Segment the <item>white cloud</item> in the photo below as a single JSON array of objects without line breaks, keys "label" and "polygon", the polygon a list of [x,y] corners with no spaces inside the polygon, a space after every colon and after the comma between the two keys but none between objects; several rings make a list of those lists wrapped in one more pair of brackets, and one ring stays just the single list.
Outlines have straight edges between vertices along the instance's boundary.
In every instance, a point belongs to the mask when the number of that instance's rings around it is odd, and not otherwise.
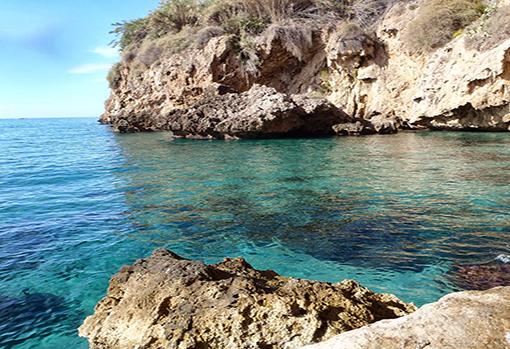
[{"label": "white cloud", "polygon": [[99,63],[95,64],[86,64],[80,65],[70,69],[68,72],[72,74],[92,74],[92,73],[108,71],[111,67],[111,64]]},{"label": "white cloud", "polygon": [[110,47],[105,47],[99,46],[90,51],[104,57],[110,58],[117,57],[118,55],[118,51],[116,48]]}]

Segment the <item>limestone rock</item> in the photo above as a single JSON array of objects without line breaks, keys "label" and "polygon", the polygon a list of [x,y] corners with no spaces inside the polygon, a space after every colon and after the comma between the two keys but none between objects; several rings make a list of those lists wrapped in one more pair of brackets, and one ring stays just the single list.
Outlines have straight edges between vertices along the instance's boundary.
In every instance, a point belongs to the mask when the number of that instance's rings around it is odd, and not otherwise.
[{"label": "limestone rock", "polygon": [[123,132],[134,130],[166,130],[171,131],[177,136],[209,139],[241,138],[291,137],[296,136],[324,136],[333,134],[332,126],[338,123],[350,119],[347,115],[325,99],[313,99],[303,96],[296,95],[292,96],[277,92],[274,88],[258,85],[254,85],[251,89],[243,93],[212,93],[206,96],[192,107],[172,110],[166,114],[162,113],[153,117],[149,112],[125,118],[120,117],[114,123],[114,127]]},{"label": "limestone rock", "polygon": [[272,271],[257,271],[242,259],[226,259],[222,262],[214,265],[184,259],[166,250],[158,250],[149,259],[142,259],[130,266],[125,267],[111,279],[107,296],[96,305],[95,314],[86,319],[79,331],[80,335],[88,338],[91,349],[104,348],[116,349],[143,348],[174,348],[178,349],[193,348],[230,349],[293,348],[327,339],[342,332],[357,328],[382,319],[395,318],[415,311],[414,305],[404,303],[392,295],[376,294],[350,280],[335,284],[287,278],[280,276]]},{"label": "limestone rock", "polygon": [[[295,94],[322,96],[351,118],[336,122],[338,134],[394,133],[398,128],[495,131],[508,131],[510,127],[510,37],[483,51],[466,44],[469,30],[455,38],[445,46],[432,52],[411,52],[406,47],[406,36],[419,7],[427,0],[419,0],[414,2],[397,1],[374,26],[374,33],[369,34],[353,25],[340,24],[335,29],[329,24],[306,29],[307,35],[306,44],[295,48],[281,33],[298,29],[283,25],[273,25],[254,39],[250,54],[250,66],[239,52],[239,38],[227,33],[213,38],[202,48],[191,47],[177,54],[162,54],[158,61],[148,66],[141,64],[137,58],[123,60],[101,121],[122,132],[152,131],[173,129],[187,137],[204,138],[279,137],[290,132],[309,136],[333,134],[330,123],[312,113],[307,115],[291,115],[296,111],[301,114],[303,108],[296,107]],[[244,94],[257,84],[271,88],[284,95],[267,94],[264,101],[251,100],[249,107]],[[491,6],[505,6],[509,0],[492,1]],[[228,103],[240,103],[246,108],[228,107]],[[230,116],[239,112],[241,116],[236,120]],[[308,134],[301,133],[305,129],[314,131]],[[474,22],[474,26],[483,27],[481,23]],[[218,113],[218,122],[212,115]],[[258,92],[251,92],[254,98]],[[214,95],[220,99],[211,100]],[[300,126],[305,121],[306,127]]]},{"label": "limestone rock", "polygon": [[342,334],[322,343],[304,347],[303,349],[429,349],[510,349],[510,287],[500,287],[485,291],[469,291],[451,294],[444,297],[437,302],[424,306],[411,315],[392,320],[384,320],[371,325]]},{"label": "limestone rock", "polygon": [[510,38],[491,49],[483,52],[466,46],[467,33],[453,40],[444,47],[429,53],[408,52],[403,39],[416,10],[424,1],[419,1],[412,5],[405,2],[397,2],[388,12],[376,30],[376,40],[369,40],[362,32],[357,36],[358,50],[350,50],[351,55],[346,55],[339,47],[345,46],[341,41],[328,44],[327,66],[329,71],[328,84],[332,93],[327,98],[352,117],[370,119],[375,115],[395,120],[397,126],[405,125],[411,128],[422,128],[454,130],[507,131],[510,126],[507,116],[510,112]]},{"label": "limestone rock", "polygon": [[350,122],[342,123],[333,126],[333,129],[337,135],[346,136],[353,136],[368,135],[375,134],[376,132],[373,124],[367,120],[358,118]]}]

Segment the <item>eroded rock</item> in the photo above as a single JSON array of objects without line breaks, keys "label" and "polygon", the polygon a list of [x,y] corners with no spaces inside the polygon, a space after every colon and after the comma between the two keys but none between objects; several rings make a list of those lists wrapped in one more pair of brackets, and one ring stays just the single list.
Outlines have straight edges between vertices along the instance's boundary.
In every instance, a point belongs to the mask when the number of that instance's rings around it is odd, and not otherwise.
[{"label": "eroded rock", "polygon": [[379,320],[399,317],[415,310],[414,305],[404,303],[392,295],[376,294],[352,281],[347,280],[337,284],[286,278],[271,271],[257,271],[242,259],[226,259],[222,262],[214,265],[184,259],[166,250],[158,250],[149,258],[139,260],[131,266],[124,267],[111,280],[107,296],[96,305],[95,314],[89,317],[80,328],[80,335],[88,338],[91,349],[102,348],[174,348],[249,349],[270,348],[293,348],[327,339],[340,333],[360,327]]},{"label": "eroded rock", "polygon": [[342,334],[322,343],[305,347],[307,349],[455,349],[510,349],[510,287],[500,287],[485,291],[469,291],[451,294],[444,297],[437,302],[424,306],[414,313],[395,320],[384,320],[374,324]]},{"label": "eroded rock", "polygon": [[[510,127],[510,38],[499,41],[485,51],[468,46],[469,30],[460,33],[446,45],[431,52],[410,52],[406,45],[406,38],[418,10],[426,1],[420,0],[413,3],[397,1],[375,25],[373,33],[340,21],[335,29],[330,23],[309,28],[288,24],[272,25],[254,39],[248,56],[239,54],[239,39],[230,34],[219,34],[199,48],[193,46],[181,52],[172,54],[163,52],[157,61],[147,66],[142,66],[138,59],[122,60],[102,121],[122,132],[131,132],[175,129],[188,137],[201,138],[264,137],[279,137],[312,129],[313,133],[302,136],[331,135],[331,124],[313,113],[304,117],[291,100],[294,94],[322,96],[352,119],[336,122],[339,134],[395,133],[398,128],[452,130],[508,131]],[[247,100],[243,93],[257,85],[273,88],[284,95],[263,101]],[[292,45],[285,33],[293,33],[302,38],[300,45]],[[508,0],[493,1],[492,6],[508,6]],[[476,22],[472,26],[482,28],[484,23]],[[241,103],[242,108],[226,103]],[[240,114],[237,120],[231,117],[236,113]],[[241,94],[225,93],[222,89]],[[270,100],[276,104],[268,105]]]},{"label": "eroded rock", "polygon": [[206,139],[287,137],[302,136],[325,136],[334,134],[332,126],[349,118],[346,114],[325,99],[314,99],[298,95],[289,95],[277,92],[274,88],[259,85],[255,85],[249,90],[242,93],[210,93],[192,107],[172,110],[167,113],[152,116],[149,112],[118,117],[112,124],[121,132],[155,130],[164,130],[171,131],[177,136]]}]

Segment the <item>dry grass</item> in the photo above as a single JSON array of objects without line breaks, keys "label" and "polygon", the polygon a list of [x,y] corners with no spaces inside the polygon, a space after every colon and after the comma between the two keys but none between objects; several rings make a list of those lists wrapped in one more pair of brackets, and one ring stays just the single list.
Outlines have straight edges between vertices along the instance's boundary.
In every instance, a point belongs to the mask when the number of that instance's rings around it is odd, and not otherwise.
[{"label": "dry grass", "polygon": [[279,40],[283,45],[286,51],[290,53],[299,60],[301,61],[305,52],[313,45],[313,30],[308,26],[297,23],[291,23],[287,25],[271,24],[264,33],[264,37],[267,43],[271,43],[275,40]]},{"label": "dry grass", "polygon": [[[261,60],[261,45],[266,47],[276,41],[291,55],[301,61],[306,59],[307,54],[313,45],[313,37],[317,30],[337,28],[339,23],[346,23],[360,31],[365,30],[380,19],[388,7],[398,0],[162,0],[160,6],[146,17],[132,21],[117,23],[113,32],[117,37],[115,44],[120,47],[124,63],[130,63],[130,76],[138,76],[144,73],[147,67],[157,64],[166,57],[190,48],[204,48],[212,38],[224,35],[233,35],[241,68],[248,80],[260,74]],[[113,68],[108,77],[111,88],[117,88],[120,81],[120,65]]]},{"label": "dry grass", "polygon": [[[218,27],[229,33],[239,34],[243,32],[255,35],[259,34],[272,24],[280,24],[292,21],[298,21],[322,25],[342,20],[356,21],[362,27],[368,26],[378,19],[395,0],[164,0],[157,9],[144,18],[115,24],[115,28],[112,33],[117,34],[118,38],[115,42],[123,51],[135,47],[140,47],[142,42],[147,39],[152,40],[168,35],[174,35],[186,27],[195,26],[199,29],[207,27]],[[203,44],[207,35],[198,41]]]},{"label": "dry grass", "polygon": [[220,25],[228,23],[230,18],[253,19],[257,18],[266,23],[276,23],[291,18],[299,17],[308,11],[313,5],[312,0],[215,0],[207,7],[205,15],[205,20]]},{"label": "dry grass", "polygon": [[469,34],[466,40],[466,45],[468,48],[482,50],[488,50],[497,46],[506,40],[510,39],[510,6],[504,6],[492,10],[485,15],[484,16],[481,26],[475,31]]},{"label": "dry grass", "polygon": [[125,60],[128,55],[133,59],[147,67],[149,67],[160,60],[160,59],[166,55],[171,55],[180,52],[193,45],[196,35],[196,28],[185,26],[178,32],[172,35],[166,35],[159,38],[144,41],[137,49],[128,51],[123,55]]},{"label": "dry grass", "polygon": [[455,34],[479,18],[483,13],[485,8],[479,0],[429,0],[426,4],[419,8],[416,17],[409,25],[404,36],[404,40],[407,47],[411,52],[425,52],[432,51],[441,47],[453,39]]},{"label": "dry grass", "polygon": [[143,64],[147,67],[151,66],[155,62],[159,59],[163,51],[162,47],[154,42],[148,41],[141,46],[136,57],[137,61]]}]

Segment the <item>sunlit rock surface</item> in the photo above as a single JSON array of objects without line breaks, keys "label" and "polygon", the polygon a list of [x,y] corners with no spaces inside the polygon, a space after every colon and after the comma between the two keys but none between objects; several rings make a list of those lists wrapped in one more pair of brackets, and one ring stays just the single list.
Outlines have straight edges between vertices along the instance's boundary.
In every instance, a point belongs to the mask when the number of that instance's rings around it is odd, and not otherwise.
[{"label": "sunlit rock surface", "polygon": [[149,258],[139,260],[131,266],[125,267],[111,279],[107,296],[96,306],[95,314],[86,319],[80,330],[80,335],[88,338],[91,348],[209,348],[213,349],[272,348],[295,348],[330,338],[340,333],[361,327],[379,320],[400,317],[415,310],[414,305],[404,303],[394,296],[385,294],[376,294],[350,280],[334,284],[281,277],[273,271],[257,271],[242,259],[227,259],[215,265],[207,265],[201,262],[186,260],[166,250],[158,250]]},{"label": "sunlit rock surface", "polygon": [[[101,120],[122,132],[150,131],[163,129],[203,138],[202,130],[196,125],[204,122],[206,128],[215,129],[204,138],[220,138],[235,132],[234,137],[252,137],[267,129],[266,137],[282,137],[295,133],[294,127],[273,130],[271,122],[265,123],[255,133],[250,120],[264,120],[271,117],[273,108],[245,108],[233,127],[222,128],[207,114],[194,113],[195,107],[202,109],[212,93],[220,97],[227,93],[244,93],[257,84],[273,88],[288,99],[297,94],[327,99],[353,119],[340,121],[335,133],[342,135],[353,135],[396,132],[398,128],[456,130],[508,131],[510,126],[510,39],[498,42],[495,46],[481,50],[468,46],[469,33],[461,33],[443,47],[430,52],[411,52],[406,48],[405,39],[423,1],[413,2],[397,2],[378,23],[373,34],[354,30],[348,32],[339,24],[338,28],[314,28],[308,43],[298,54],[286,48],[286,43],[276,36],[263,33],[254,43],[254,54],[258,63],[256,73],[251,74],[243,69],[243,62],[239,57],[235,39],[231,34],[212,38],[204,48],[191,47],[179,53],[162,55],[159,60],[147,66],[141,66],[135,59],[123,61],[118,70],[118,77]],[[299,120],[306,122],[299,130],[320,129],[322,134],[332,134],[330,124],[314,117]],[[229,97],[214,105],[215,111],[221,114],[226,103],[236,103],[238,97]],[[250,100],[254,106],[270,104],[271,96]],[[494,6],[508,6],[508,0],[496,2]],[[316,132],[302,132],[300,136],[315,136]],[[474,22],[474,26],[482,27],[483,23]]]},{"label": "sunlit rock surface", "polygon": [[469,291],[451,294],[444,297],[437,302],[424,306],[414,313],[407,316],[392,320],[384,320],[366,327],[342,334],[322,343],[304,347],[308,349],[453,349],[510,349],[510,287],[500,287],[485,291]]}]

